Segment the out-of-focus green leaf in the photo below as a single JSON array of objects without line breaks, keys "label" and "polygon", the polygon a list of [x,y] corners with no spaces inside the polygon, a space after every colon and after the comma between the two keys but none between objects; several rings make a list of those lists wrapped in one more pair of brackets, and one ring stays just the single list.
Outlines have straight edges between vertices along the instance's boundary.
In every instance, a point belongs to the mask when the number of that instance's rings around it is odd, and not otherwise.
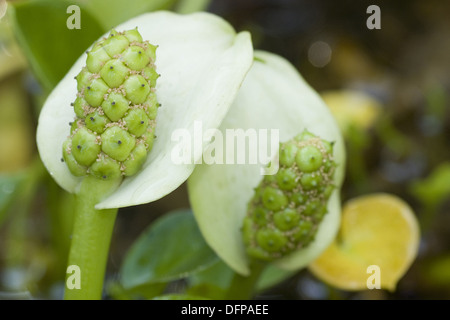
[{"label": "out-of-focus green leaf", "polygon": [[0,47],[2,48],[0,51],[0,80],[5,79],[11,75],[20,71],[26,67],[26,61],[17,44],[14,38],[10,25],[9,20],[7,15],[0,21]]},{"label": "out-of-focus green leaf", "polygon": [[106,30],[108,30],[117,25],[129,19],[144,13],[160,10],[170,9],[176,2],[176,0],[133,0],[132,2],[121,0],[79,0],[75,2],[83,5],[94,15]]},{"label": "out-of-focus green leaf", "polygon": [[66,11],[73,2],[62,0],[57,1],[51,0],[35,0],[14,3],[8,7],[8,13],[12,22],[17,39],[30,65],[41,84],[49,91],[59,82],[82,53],[100,36],[106,31],[88,11],[81,7],[81,29],[67,29],[67,19],[72,15]]},{"label": "out-of-focus green leaf", "polygon": [[165,283],[158,283],[140,286],[127,289],[123,288],[123,287],[118,281],[114,281],[110,283],[109,282],[107,290],[108,294],[115,300],[131,300],[148,299],[152,299],[163,294],[163,292],[167,284]]},{"label": "out-of-focus green leaf", "polygon": [[9,207],[13,201],[14,197],[17,193],[20,187],[21,182],[23,181],[25,176],[23,171],[19,173],[9,174],[0,174],[0,226],[5,218]]},{"label": "out-of-focus green leaf", "polygon": [[450,162],[445,162],[447,163],[443,163],[434,169],[432,173],[426,178],[420,181],[416,181],[412,184],[411,189],[412,193],[418,198],[426,205],[439,205],[441,201],[448,198],[450,195]]},{"label": "out-of-focus green leaf", "polygon": [[450,287],[450,255],[446,254],[441,256],[435,257],[429,260],[424,262],[420,267],[421,272],[420,274],[426,279],[426,283],[433,286],[440,287]]},{"label": "out-of-focus green leaf", "polygon": [[231,283],[234,274],[233,270],[229,267],[223,261],[219,260],[208,268],[200,272],[193,274],[189,278],[189,284],[191,287],[195,287],[204,285],[208,285],[219,288],[224,290],[228,288]]},{"label": "out-of-focus green leaf", "polygon": [[[216,295],[220,291],[224,293],[230,285],[234,274],[233,270],[220,260],[201,272],[194,273],[189,279],[189,283],[192,288],[192,292],[200,295],[204,295],[213,298],[217,297],[209,295]],[[285,280],[294,274],[296,272],[282,270],[272,265],[268,265],[261,275],[256,286],[256,291],[263,291]]]},{"label": "out-of-focus green leaf", "polygon": [[151,225],[136,241],[129,250],[125,258],[120,272],[121,276],[121,282],[124,288],[129,288],[147,284],[165,282],[186,277],[192,273],[203,269],[207,267],[217,260],[215,253],[210,249],[202,237],[192,214],[190,210],[175,211],[164,216]]},{"label": "out-of-focus green leaf", "polygon": [[284,270],[280,269],[273,265],[268,265],[264,271],[263,272],[257,284],[256,289],[256,290],[261,291],[268,289],[273,286],[276,285],[290,277],[293,276],[296,272]]},{"label": "out-of-focus green leaf", "polygon": [[201,11],[206,11],[211,1],[209,0],[179,0],[177,4],[176,5],[175,10],[179,13],[186,14]]}]

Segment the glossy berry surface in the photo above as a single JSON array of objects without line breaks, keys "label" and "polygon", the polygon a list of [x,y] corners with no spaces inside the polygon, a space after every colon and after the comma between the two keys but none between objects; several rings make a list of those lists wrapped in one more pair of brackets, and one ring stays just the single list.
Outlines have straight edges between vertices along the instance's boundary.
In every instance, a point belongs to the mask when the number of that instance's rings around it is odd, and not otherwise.
[{"label": "glossy berry surface", "polygon": [[300,134],[290,141],[280,144],[279,157],[279,171],[274,175],[265,177],[255,189],[255,194],[248,206],[248,211],[243,224],[242,232],[248,255],[253,258],[270,261],[281,257],[292,252],[306,247],[313,241],[318,228],[326,213],[328,200],[334,190],[333,177],[336,165],[334,161],[332,143],[324,140],[305,130]]},{"label": "glossy berry surface", "polygon": [[72,174],[76,176],[92,175],[100,179],[108,179],[136,174],[142,167],[153,145],[157,109],[159,105],[155,91],[156,82],[159,75],[156,71],[155,63],[157,47],[143,40],[137,29],[121,32],[111,31],[109,36],[96,42],[87,54],[86,65],[75,78],[77,82],[77,97],[71,105],[77,117],[70,124],[70,135],[63,145],[63,158]]}]

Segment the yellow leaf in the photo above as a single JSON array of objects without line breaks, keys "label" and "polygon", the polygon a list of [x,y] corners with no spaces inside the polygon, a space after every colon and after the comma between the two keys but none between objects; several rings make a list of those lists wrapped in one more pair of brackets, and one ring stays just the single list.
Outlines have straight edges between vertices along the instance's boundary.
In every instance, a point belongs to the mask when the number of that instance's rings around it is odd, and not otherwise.
[{"label": "yellow leaf", "polygon": [[366,130],[370,128],[382,113],[382,106],[377,100],[362,92],[353,90],[337,90],[333,91],[322,92],[321,96],[332,112],[343,133],[346,134],[350,126],[354,126],[359,129]]},{"label": "yellow leaf", "polygon": [[402,200],[395,196],[381,193],[358,197],[345,204],[343,210],[341,228],[338,236],[319,258],[309,265],[309,269],[316,277],[329,284],[343,290],[360,290],[373,288],[378,275],[380,288],[394,291],[398,281],[406,272],[416,257],[418,250],[420,235],[419,227],[415,215],[409,206]]}]

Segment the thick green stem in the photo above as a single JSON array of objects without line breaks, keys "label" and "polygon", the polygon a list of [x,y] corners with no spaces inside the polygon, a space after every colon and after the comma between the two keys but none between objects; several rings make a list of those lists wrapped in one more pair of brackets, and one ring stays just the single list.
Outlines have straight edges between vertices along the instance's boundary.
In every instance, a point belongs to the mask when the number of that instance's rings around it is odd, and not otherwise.
[{"label": "thick green stem", "polygon": [[[101,299],[105,272],[110,243],[111,238],[118,209],[111,209],[99,210],[95,209],[95,205],[99,203],[102,199],[114,191],[120,183],[120,180],[102,181],[88,175],[83,181],[79,192],[76,197],[75,219],[71,245],[68,262],[68,271],[66,279],[65,300],[90,300]],[[76,286],[79,282],[80,286]]]},{"label": "thick green stem", "polygon": [[230,286],[225,296],[225,299],[234,300],[247,300],[252,298],[256,285],[262,273],[267,265],[265,262],[257,261],[251,261],[250,266],[250,275],[245,277],[237,273],[235,273]]}]

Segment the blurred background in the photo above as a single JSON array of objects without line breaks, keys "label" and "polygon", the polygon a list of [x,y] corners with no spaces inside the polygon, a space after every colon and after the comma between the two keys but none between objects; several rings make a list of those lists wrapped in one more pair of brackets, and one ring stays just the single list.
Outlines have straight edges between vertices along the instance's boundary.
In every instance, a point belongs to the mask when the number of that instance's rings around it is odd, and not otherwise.
[{"label": "blurred background", "polygon": [[[70,239],[73,197],[59,188],[45,170],[38,156],[35,141],[37,119],[45,98],[84,50],[95,40],[113,26],[143,12],[164,9],[185,13],[204,10],[217,14],[232,24],[237,31],[247,30],[251,32],[255,49],[271,51],[289,60],[313,88],[321,94],[336,116],[346,139],[348,159],[346,179],[342,191],[343,201],[368,193],[386,192],[399,196],[411,206],[419,220],[422,236],[418,258],[399,283],[396,291],[374,290],[351,292],[339,290],[322,283],[306,270],[285,277],[273,286],[260,291],[257,298],[265,299],[450,299],[450,1],[369,1],[239,0],[153,0],[136,0],[135,5],[103,0],[83,1],[0,1],[0,39],[0,299],[59,299],[63,290],[66,260]],[[172,210],[189,208],[186,186],[182,186],[165,198],[150,204],[120,209],[113,238],[108,266],[108,278],[115,280],[128,249],[143,231],[157,218]],[[81,30],[69,30],[64,27],[69,16],[66,10],[69,4],[78,4],[82,9]],[[381,29],[369,30],[365,24],[370,15],[366,11],[370,4],[378,5],[381,10]],[[184,283],[178,282],[171,285],[173,290]]]}]

